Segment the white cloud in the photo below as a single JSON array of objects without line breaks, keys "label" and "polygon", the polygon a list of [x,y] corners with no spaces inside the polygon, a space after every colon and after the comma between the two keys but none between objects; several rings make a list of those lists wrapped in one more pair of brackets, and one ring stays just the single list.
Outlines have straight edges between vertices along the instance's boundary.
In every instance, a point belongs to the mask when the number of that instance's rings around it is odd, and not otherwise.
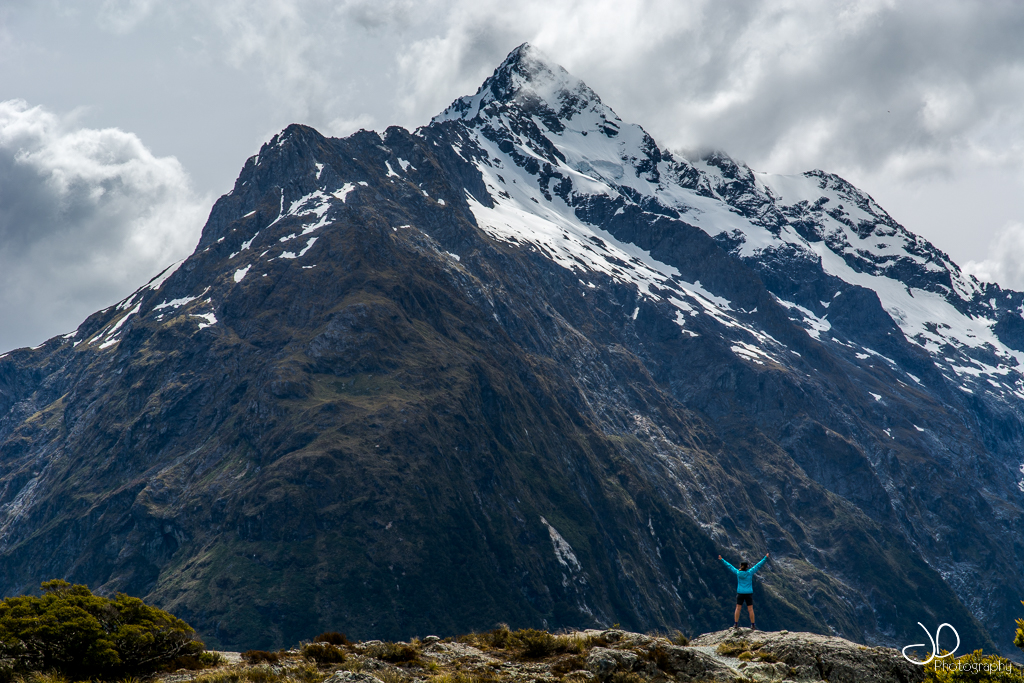
[{"label": "white cloud", "polygon": [[172,157],[156,158],[134,134],[111,128],[100,130],[75,127],[73,117],[62,117],[19,100],[0,102],[0,321],[0,348],[6,349],[35,343],[73,327],[94,311],[112,303],[147,281],[167,264],[188,254],[194,247],[211,200],[195,196],[183,167]]},{"label": "white cloud", "polygon": [[373,130],[376,123],[375,119],[369,115],[365,114],[361,114],[351,118],[340,117],[332,120],[321,131],[323,134],[336,137],[346,137],[362,129],[369,130]]},{"label": "white cloud", "polygon": [[962,269],[983,281],[998,282],[1001,286],[1020,291],[1024,289],[1024,224],[1012,223],[1002,227],[990,244],[988,258],[981,261],[968,261]]},{"label": "white cloud", "polygon": [[[833,3],[804,0],[764,3],[747,0],[517,0],[219,0],[50,0],[46,7],[59,7],[65,33],[48,31],[51,13],[26,0],[0,4],[0,63],[7,75],[32,72],[32,78],[6,90],[19,95],[34,83],[97,79],[64,100],[30,97],[68,107],[86,103],[132,130],[146,130],[147,141],[185,157],[210,188],[227,189],[244,157],[290,122],[307,123],[331,135],[345,135],[361,127],[421,126],[458,96],[471,93],[515,45],[528,40],[589,84],[625,119],[640,123],[663,145],[675,150],[719,148],[759,170],[786,173],[821,168],[841,174],[870,192],[901,221],[962,261],[988,262],[983,248],[995,228],[1024,218],[1024,51],[1024,5],[1019,3],[901,2],[891,0]],[[155,72],[168,75],[181,108],[167,111],[167,119],[210,108],[207,127],[162,120],[153,109],[138,109],[139,125],[124,123],[146,95],[172,90]],[[120,70],[126,53],[147,56],[148,69]],[[226,150],[224,126],[243,141]],[[105,74],[115,71],[127,81],[118,89]],[[38,17],[37,33],[25,30],[29,16]]]},{"label": "white cloud", "polygon": [[[326,128],[334,121],[363,120],[414,127],[422,124],[457,97],[472,92],[514,46],[528,40],[592,86],[623,118],[643,124],[661,143],[675,149],[718,147],[762,170],[790,173],[821,167],[836,171],[882,172],[903,179],[952,173],[965,159],[978,164],[1024,166],[1024,5],[1005,3],[978,7],[960,2],[906,3],[884,0],[837,4],[806,0],[767,4],[740,0],[640,0],[628,4],[610,0],[342,0],[224,0],[213,4],[194,0],[175,15],[192,17],[191,31],[215,34],[223,61],[261,80],[275,106],[291,119]],[[168,0],[102,0],[136,23]]]},{"label": "white cloud", "polygon": [[158,0],[103,0],[97,18],[101,26],[114,33],[124,34],[133,30],[141,23],[149,17],[156,7]]}]

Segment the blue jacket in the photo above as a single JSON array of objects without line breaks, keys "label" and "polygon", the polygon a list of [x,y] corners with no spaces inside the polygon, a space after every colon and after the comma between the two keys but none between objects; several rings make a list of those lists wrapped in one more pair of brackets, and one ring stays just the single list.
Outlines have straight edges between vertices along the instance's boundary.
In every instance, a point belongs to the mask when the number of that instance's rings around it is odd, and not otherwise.
[{"label": "blue jacket", "polygon": [[753,575],[762,565],[768,558],[767,554],[763,559],[758,562],[749,569],[744,571],[738,570],[726,560],[724,558],[721,560],[731,572],[735,574],[737,578],[737,594],[749,594],[753,593],[752,580]]}]

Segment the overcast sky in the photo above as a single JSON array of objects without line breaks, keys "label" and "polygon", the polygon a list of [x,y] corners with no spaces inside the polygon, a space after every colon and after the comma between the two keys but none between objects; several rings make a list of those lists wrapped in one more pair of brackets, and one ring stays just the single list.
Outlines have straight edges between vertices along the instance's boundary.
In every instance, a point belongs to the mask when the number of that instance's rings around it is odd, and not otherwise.
[{"label": "overcast sky", "polygon": [[662,1],[356,0],[0,0],[0,352],[73,330],[90,313],[117,301],[193,249],[213,199],[229,190],[245,159],[285,125],[302,121],[331,136],[396,124],[414,128],[478,85],[515,46],[527,40],[585,81],[625,120],[642,124],[662,146],[677,151],[719,148],[761,172],[792,173],[818,168],[838,173],[871,194],[902,224],[933,242],[973,273],[1024,290],[1024,2],[983,2]]}]

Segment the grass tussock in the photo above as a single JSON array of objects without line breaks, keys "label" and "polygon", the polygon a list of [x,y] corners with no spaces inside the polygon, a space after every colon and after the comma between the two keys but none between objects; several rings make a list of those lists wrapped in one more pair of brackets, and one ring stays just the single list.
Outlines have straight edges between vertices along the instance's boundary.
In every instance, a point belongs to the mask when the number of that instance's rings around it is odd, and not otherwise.
[{"label": "grass tussock", "polygon": [[366,654],[377,659],[394,664],[407,666],[410,665],[422,664],[420,657],[420,649],[417,643],[403,643],[385,642],[367,649]]},{"label": "grass tussock", "polygon": [[315,637],[312,641],[319,643],[325,643],[340,647],[348,647],[352,645],[351,641],[343,633],[335,632],[325,632]]},{"label": "grass tussock", "polygon": [[301,653],[304,658],[322,667],[337,664],[341,664],[345,662],[347,658],[341,647],[327,642],[317,641],[304,645],[301,649]]},{"label": "grass tussock", "polygon": [[498,683],[499,679],[488,673],[471,673],[458,671],[439,674],[428,679],[429,683]]},{"label": "grass tussock", "polygon": [[586,666],[585,658],[580,654],[572,654],[566,656],[560,657],[551,667],[552,672],[558,675],[562,675],[577,671],[584,670]]},{"label": "grass tussock", "polygon": [[383,669],[375,672],[374,676],[384,683],[410,683],[413,679],[406,674],[396,669]]},{"label": "grass tussock", "polygon": [[265,664],[252,665],[244,667],[235,667],[213,671],[199,675],[191,683],[320,683],[332,673],[323,671],[317,667],[305,662],[285,663],[277,665]]},{"label": "grass tussock", "polygon": [[523,629],[512,631],[507,625],[502,625],[492,631],[460,637],[457,641],[487,649],[511,651],[519,659],[538,660],[560,655],[583,655],[596,644],[603,644],[598,638],[576,634],[556,635],[537,629]]},{"label": "grass tussock", "polygon": [[338,670],[349,671],[356,673],[362,672],[365,667],[362,661],[357,659],[349,659],[340,666]]},{"label": "grass tussock", "polygon": [[762,649],[764,642],[749,642],[745,640],[738,641],[726,641],[719,644],[716,650],[720,655],[736,657],[742,661],[750,662],[755,661],[759,662],[772,663],[779,661],[774,655],[767,651]]},{"label": "grass tussock", "polygon": [[18,681],[22,683],[71,683],[68,679],[60,673],[52,672],[34,672],[17,676],[12,673],[10,677],[11,681]]}]

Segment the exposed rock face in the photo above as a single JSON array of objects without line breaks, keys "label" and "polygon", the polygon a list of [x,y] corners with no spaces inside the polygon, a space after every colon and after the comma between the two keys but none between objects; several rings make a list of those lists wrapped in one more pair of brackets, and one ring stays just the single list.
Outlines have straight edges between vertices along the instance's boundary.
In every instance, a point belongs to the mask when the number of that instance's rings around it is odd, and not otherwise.
[{"label": "exposed rock face", "polygon": [[[741,632],[727,631],[706,634],[687,645],[677,645],[665,638],[613,630],[573,632],[558,637],[564,642],[574,643],[577,654],[525,652],[520,649],[495,647],[484,637],[467,636],[402,644],[416,650],[415,658],[398,663],[373,656],[380,651],[380,640],[346,647],[347,661],[320,674],[326,683],[425,683],[433,679],[485,683],[528,681],[579,683],[635,683],[675,681],[685,683],[918,683],[925,680],[925,668],[908,663],[895,649],[862,646],[839,638],[807,633],[767,632],[748,633],[745,629]],[[275,672],[286,683],[292,679],[309,680],[311,671],[302,669],[299,651],[291,651],[277,666]],[[165,679],[165,683],[187,683],[188,677],[175,676],[173,682]],[[230,668],[244,675],[244,664]]]},{"label": "exposed rock face", "polygon": [[232,191],[217,201],[194,255],[123,301],[88,318],[74,334],[0,356],[0,587],[16,594],[54,576],[144,596],[188,619],[212,646],[279,647],[328,629],[393,638],[490,628],[500,620],[521,626],[712,630],[727,622],[733,583],[714,558],[773,555],[754,588],[762,625],[838,634],[875,645],[916,643],[919,622],[955,624],[967,648],[1001,646],[1006,653],[1024,585],[1024,484],[1019,483],[1024,430],[1018,336],[1023,295],[976,282],[841,178],[818,172],[787,178],[758,175],[720,153],[686,161],[661,150],[640,127],[624,123],[586,86],[526,46],[516,50],[474,96],[460,99],[427,127],[329,139],[302,125],[287,128],[247,161]]},{"label": "exposed rock face", "polygon": [[721,658],[739,673],[755,680],[778,681],[827,681],[831,683],[866,683],[873,682],[914,683],[925,680],[925,667],[914,665],[903,658],[898,650],[884,647],[868,647],[840,638],[807,633],[734,631],[730,630],[702,635],[690,643],[690,649],[709,649],[733,652],[735,655]]}]

